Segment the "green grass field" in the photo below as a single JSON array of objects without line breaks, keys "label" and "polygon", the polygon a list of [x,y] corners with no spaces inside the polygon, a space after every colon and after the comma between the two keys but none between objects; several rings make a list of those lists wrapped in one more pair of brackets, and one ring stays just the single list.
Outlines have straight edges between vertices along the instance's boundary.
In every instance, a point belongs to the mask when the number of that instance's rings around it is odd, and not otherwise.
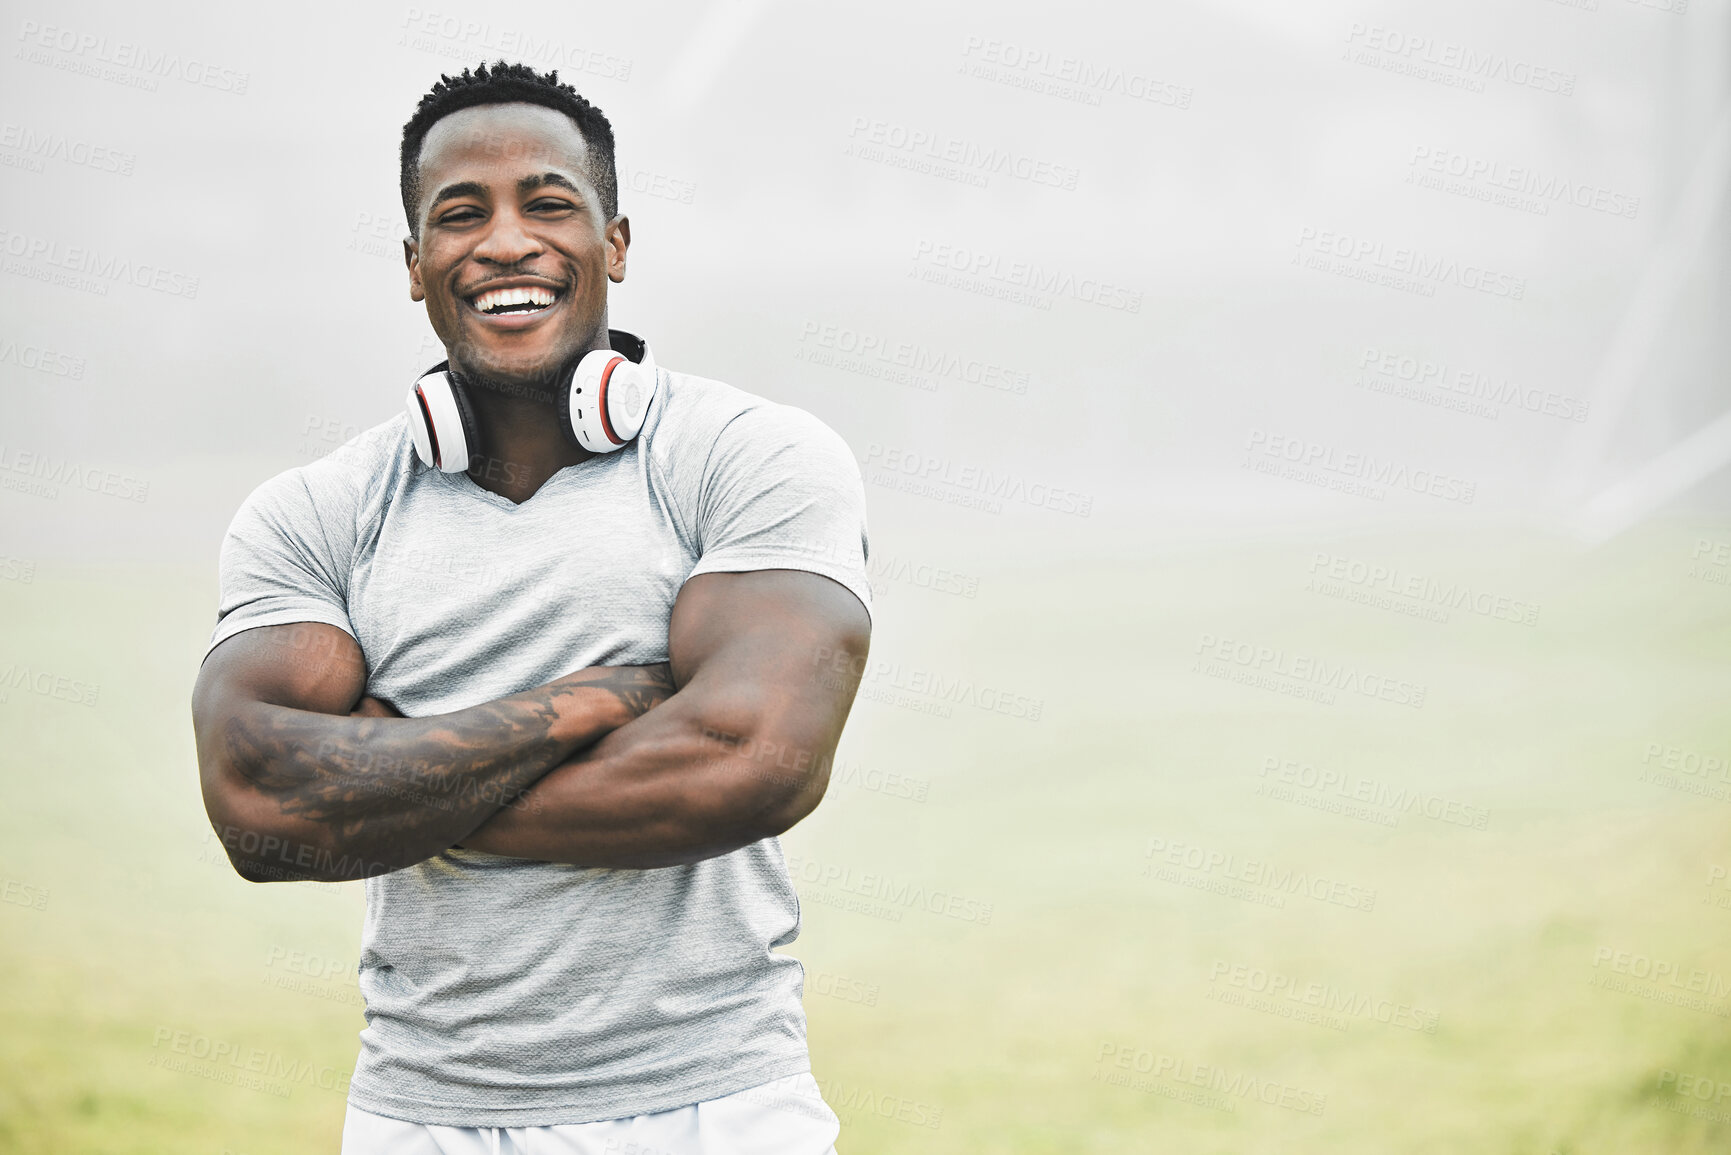
[{"label": "green grass field", "polygon": [[[889,582],[880,600],[874,656],[893,664],[856,708],[828,799],[785,840],[800,862],[813,1068],[844,1121],[843,1152],[1586,1154],[1731,1150],[1731,1057],[1731,783],[1693,758],[1731,755],[1731,586],[1692,559],[1698,539],[1731,540],[1731,527],[1673,524],[1640,530],[1596,552],[1536,538],[1371,538],[1180,552],[1133,566],[983,573],[974,600]],[[6,802],[0,827],[0,1152],[334,1153],[361,1019],[353,978],[363,907],[357,884],[252,886],[235,878],[209,841],[196,785],[187,700],[214,602],[212,573],[74,571],[42,563],[33,583],[0,582],[1,664],[101,685],[90,707],[12,684],[0,709]],[[1533,625],[1457,608],[1438,622],[1309,587],[1319,552],[1538,606]],[[1377,675],[1421,708],[1342,689],[1331,704],[1294,696],[1299,677],[1246,685],[1197,660],[1208,637]],[[919,692],[932,679],[968,678],[1041,705],[1037,721]],[[263,1056],[259,1086],[201,1054]]]}]

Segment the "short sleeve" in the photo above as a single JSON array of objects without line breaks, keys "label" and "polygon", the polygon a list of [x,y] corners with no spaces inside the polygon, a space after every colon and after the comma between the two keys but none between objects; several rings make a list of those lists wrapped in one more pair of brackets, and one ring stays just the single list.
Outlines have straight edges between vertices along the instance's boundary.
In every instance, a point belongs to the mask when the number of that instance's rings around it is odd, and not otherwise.
[{"label": "short sleeve", "polygon": [[218,619],[205,655],[226,639],[251,628],[313,621],[335,626],[353,635],[346,604],[346,572],[331,545],[304,478],[293,469],[261,485],[247,498],[229,526],[220,552]]},{"label": "short sleeve", "polygon": [[703,474],[696,521],[700,558],[691,574],[792,568],[825,576],[850,589],[870,614],[871,596],[867,573],[868,546],[864,494],[858,466],[844,440],[814,416],[791,406],[764,403],[745,410],[726,424],[713,445]]}]

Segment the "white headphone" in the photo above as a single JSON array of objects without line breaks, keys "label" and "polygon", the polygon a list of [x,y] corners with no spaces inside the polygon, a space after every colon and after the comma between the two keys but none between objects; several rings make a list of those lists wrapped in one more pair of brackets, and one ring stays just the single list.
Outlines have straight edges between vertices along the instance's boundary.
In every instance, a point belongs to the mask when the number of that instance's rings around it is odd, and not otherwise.
[{"label": "white headphone", "polygon": [[[643,363],[648,348],[640,338],[620,330],[609,330],[610,349],[589,351],[558,381],[559,426],[569,442],[593,453],[609,453],[624,447],[639,434],[657,387],[657,374]],[[448,473],[465,472],[480,444],[480,427],[473,407],[462,385],[444,361],[418,378],[406,396],[405,407],[417,455],[424,464]]]}]

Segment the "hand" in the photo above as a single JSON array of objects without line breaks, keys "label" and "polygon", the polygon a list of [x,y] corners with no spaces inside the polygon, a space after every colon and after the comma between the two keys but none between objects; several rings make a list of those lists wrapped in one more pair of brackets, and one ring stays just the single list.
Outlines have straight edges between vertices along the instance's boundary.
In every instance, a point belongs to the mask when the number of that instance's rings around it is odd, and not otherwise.
[{"label": "hand", "polygon": [[628,720],[637,718],[668,699],[676,692],[670,665],[666,662],[634,667],[622,667],[629,676],[620,684],[611,684],[607,687],[619,698],[629,714]]},{"label": "hand", "polygon": [[[612,700],[611,718],[606,727],[609,732],[626,726],[673,696],[677,690],[669,662],[633,666],[587,668],[567,676],[573,685],[610,695]],[[490,818],[464,841],[452,845],[455,850],[487,849],[489,837],[497,839],[500,825],[509,826],[513,807],[506,806]]]},{"label": "hand", "polygon": [[599,717],[605,724],[583,744],[588,745],[639,718],[672,696],[677,690],[669,664],[665,662],[633,666],[589,667],[572,672],[558,683],[582,694],[585,705],[580,717],[587,723],[598,717],[592,713],[597,702],[607,703]]},{"label": "hand", "polygon": [[367,695],[363,695],[350,713],[350,717],[397,718],[405,717],[395,707],[381,699]]}]

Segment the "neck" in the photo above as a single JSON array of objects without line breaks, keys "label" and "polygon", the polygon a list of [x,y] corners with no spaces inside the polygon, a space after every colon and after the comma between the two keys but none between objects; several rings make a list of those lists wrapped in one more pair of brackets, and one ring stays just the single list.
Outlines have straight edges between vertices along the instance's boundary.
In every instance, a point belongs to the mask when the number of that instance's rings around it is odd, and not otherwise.
[{"label": "neck", "polygon": [[519,504],[529,499],[556,471],[581,462],[594,455],[570,443],[558,429],[558,410],[553,401],[495,391],[485,386],[472,385],[467,392],[483,432],[480,449],[472,458],[467,475],[477,486],[495,492]]},{"label": "neck", "polygon": [[[519,504],[532,497],[551,476],[565,467],[581,463],[596,455],[573,444],[560,428],[557,391],[565,378],[560,372],[549,381],[511,381],[464,373],[465,392],[474,409],[481,429],[480,444],[466,473],[474,484]],[[602,328],[599,342],[584,352],[607,347],[606,328]]]}]

